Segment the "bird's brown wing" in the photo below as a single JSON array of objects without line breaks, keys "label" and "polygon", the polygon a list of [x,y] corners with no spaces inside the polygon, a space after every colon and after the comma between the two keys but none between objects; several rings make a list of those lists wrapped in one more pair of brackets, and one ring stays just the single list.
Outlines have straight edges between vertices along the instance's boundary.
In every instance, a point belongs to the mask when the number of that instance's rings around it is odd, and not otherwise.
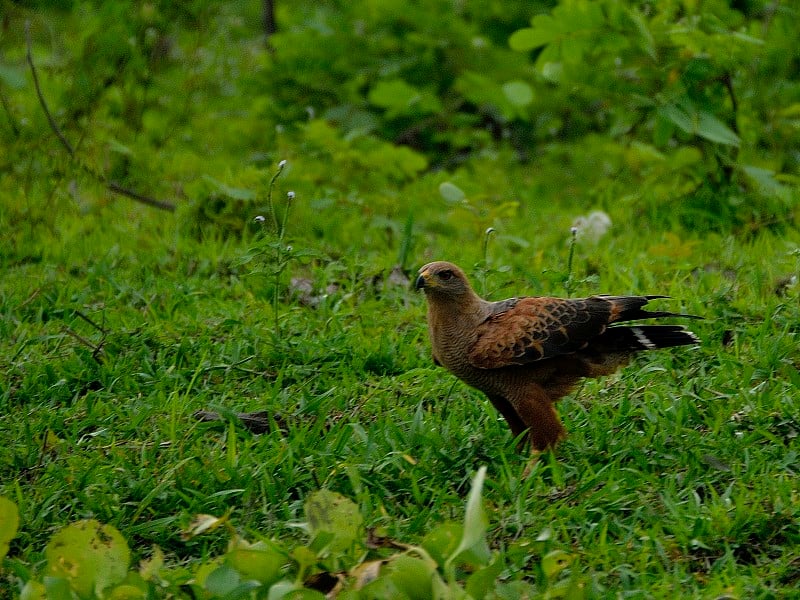
[{"label": "bird's brown wing", "polygon": [[[491,369],[524,364],[578,351],[587,346],[590,341],[605,331],[609,323],[618,320],[623,309],[619,304],[620,297],[595,296],[584,299],[565,299],[546,297],[529,297],[497,303],[495,312],[478,327],[477,339],[468,356],[470,364],[476,368]],[[640,307],[647,299],[641,298]]]}]

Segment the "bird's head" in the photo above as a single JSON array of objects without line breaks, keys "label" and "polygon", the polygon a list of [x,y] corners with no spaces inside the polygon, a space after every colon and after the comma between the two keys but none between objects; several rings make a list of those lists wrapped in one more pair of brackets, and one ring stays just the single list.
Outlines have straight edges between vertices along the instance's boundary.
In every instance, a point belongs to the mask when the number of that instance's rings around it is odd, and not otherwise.
[{"label": "bird's head", "polygon": [[473,295],[472,290],[464,272],[457,266],[451,263],[443,261],[437,261],[425,265],[419,270],[415,285],[416,289],[421,289],[428,295],[444,296],[455,298]]}]

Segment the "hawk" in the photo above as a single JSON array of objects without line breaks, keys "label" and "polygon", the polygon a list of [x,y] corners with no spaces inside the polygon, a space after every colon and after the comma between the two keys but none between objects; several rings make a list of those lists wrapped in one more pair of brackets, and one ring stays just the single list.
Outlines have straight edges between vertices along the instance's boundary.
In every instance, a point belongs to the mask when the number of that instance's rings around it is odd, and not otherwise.
[{"label": "hawk", "polygon": [[610,374],[629,361],[632,354],[641,351],[700,343],[695,334],[678,325],[615,325],[624,322],[665,317],[698,317],[663,311],[642,310],[649,301],[667,296],[622,296],[596,295],[585,298],[522,297],[493,302],[486,301],[475,293],[463,271],[452,263],[437,260],[419,269],[416,288],[424,291],[428,306],[427,319],[434,360],[470,386],[483,392],[505,419],[515,439],[526,432],[533,449],[540,451],[552,447],[566,435],[553,404],[572,391],[582,377],[592,378]]}]

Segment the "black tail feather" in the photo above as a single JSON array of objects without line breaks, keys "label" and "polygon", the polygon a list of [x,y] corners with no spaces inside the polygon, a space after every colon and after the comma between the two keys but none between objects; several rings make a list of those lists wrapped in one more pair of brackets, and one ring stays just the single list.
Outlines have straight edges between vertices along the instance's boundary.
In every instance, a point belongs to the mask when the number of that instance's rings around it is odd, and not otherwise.
[{"label": "black tail feather", "polygon": [[646,325],[640,326],[611,327],[597,338],[593,346],[598,349],[609,352],[618,352],[651,350],[661,348],[697,344],[701,342],[693,332],[686,330],[683,326],[673,325]]},{"label": "black tail feather", "polygon": [[697,319],[702,319],[703,317],[695,315],[671,312],[669,311],[647,311],[642,308],[651,300],[670,298],[669,296],[661,295],[647,295],[645,296],[602,296],[603,298],[612,302],[618,312],[614,317],[614,322],[619,322],[667,317],[675,317]]}]

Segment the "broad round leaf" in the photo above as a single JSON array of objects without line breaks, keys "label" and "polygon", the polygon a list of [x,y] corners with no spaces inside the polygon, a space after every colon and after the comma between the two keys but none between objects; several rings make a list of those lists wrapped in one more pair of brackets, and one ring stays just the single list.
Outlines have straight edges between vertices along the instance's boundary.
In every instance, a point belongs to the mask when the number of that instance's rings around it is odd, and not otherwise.
[{"label": "broad round leaf", "polygon": [[337,493],[327,490],[321,490],[312,494],[306,501],[304,508],[312,535],[323,533],[333,534],[329,545],[329,549],[341,551],[349,549],[356,540],[360,538],[363,519],[356,504],[347,498]]},{"label": "broad round leaf", "polygon": [[48,574],[68,581],[71,588],[81,596],[101,595],[104,590],[122,581],[126,576],[130,560],[130,552],[126,542],[118,531],[110,525],[103,525],[95,520],[84,520],[67,526],[52,537],[45,550]]},{"label": "broad round leaf", "polygon": [[521,107],[529,105],[533,99],[533,91],[530,85],[522,81],[514,80],[503,84],[502,89],[504,94],[509,101],[516,106]]},{"label": "broad round leaf", "polygon": [[463,525],[456,523],[443,523],[431,531],[425,536],[420,544],[439,565],[443,565],[449,556],[454,552],[463,536]]},{"label": "broad round leaf", "polygon": [[132,584],[125,583],[114,587],[107,596],[110,600],[138,600],[147,598],[147,592],[144,590]]},{"label": "broad round leaf", "polygon": [[15,503],[4,497],[0,497],[0,562],[5,557],[9,549],[9,543],[16,535],[19,524],[19,516],[18,509]]},{"label": "broad round leaf", "polygon": [[414,599],[432,598],[432,585],[433,579],[436,575],[436,570],[432,564],[419,558],[404,554],[398,556],[389,562],[384,569],[392,582],[401,592]]},{"label": "broad round leaf", "polygon": [[542,569],[547,578],[551,579],[556,576],[573,562],[574,558],[573,556],[562,550],[553,550],[542,558]]},{"label": "broad round leaf", "polygon": [[209,573],[205,580],[205,587],[208,591],[217,596],[225,596],[229,594],[241,584],[241,576],[234,568],[228,565],[222,565],[210,573]]},{"label": "broad round leaf", "polygon": [[282,575],[282,568],[286,561],[284,556],[277,552],[267,549],[240,548],[229,552],[226,557],[226,562],[238,572],[243,580],[256,580],[267,586],[279,580]]}]

